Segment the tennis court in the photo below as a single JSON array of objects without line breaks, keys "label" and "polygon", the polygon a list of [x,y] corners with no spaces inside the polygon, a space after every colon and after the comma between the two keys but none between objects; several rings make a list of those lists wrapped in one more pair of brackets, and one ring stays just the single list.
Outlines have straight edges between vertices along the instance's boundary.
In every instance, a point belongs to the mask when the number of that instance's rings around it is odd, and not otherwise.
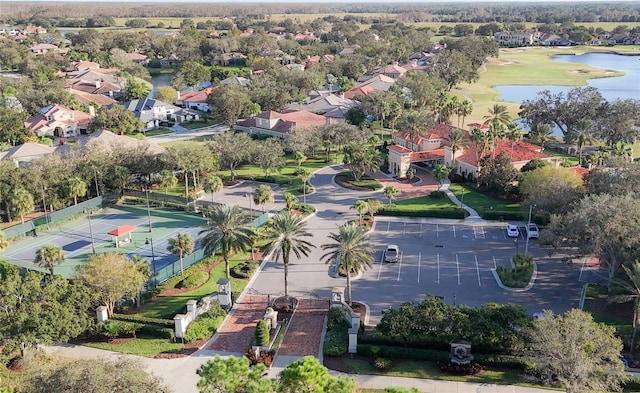
[{"label": "tennis court", "polygon": [[[205,219],[199,215],[177,211],[150,208],[151,230],[149,224],[149,216],[146,206],[119,206],[97,210],[90,216],[86,214],[76,220],[51,225],[48,230],[41,232],[35,237],[28,237],[11,244],[4,252],[2,256],[5,260],[13,264],[31,269],[45,271],[33,263],[38,249],[45,245],[56,244],[62,248],[65,256],[65,262],[55,267],[55,272],[66,277],[73,277],[77,266],[86,262],[88,256],[93,253],[114,252],[124,253],[130,256],[139,255],[153,262],[152,270],[159,272],[171,266],[163,275],[162,280],[168,275],[177,273],[174,266],[179,266],[179,257],[167,252],[168,239],[176,237],[178,233],[187,233],[192,237],[195,243],[194,253],[200,248],[198,234],[206,223]],[[125,234],[118,235],[116,247],[116,237],[108,233],[126,226]]]}]

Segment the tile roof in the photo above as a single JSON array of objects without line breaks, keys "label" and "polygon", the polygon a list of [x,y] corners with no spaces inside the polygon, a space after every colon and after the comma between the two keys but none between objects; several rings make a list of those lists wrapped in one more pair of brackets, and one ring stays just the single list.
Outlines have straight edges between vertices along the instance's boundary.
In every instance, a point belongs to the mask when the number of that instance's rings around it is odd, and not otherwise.
[{"label": "tile roof", "polygon": [[[93,118],[90,114],[80,111],[74,110],[58,104],[52,104],[40,110],[39,114],[31,117],[24,122],[25,126],[32,131],[36,132],[44,127],[49,127],[56,123],[71,124],[76,124],[81,127],[87,127]],[[73,117],[72,119],[57,120],[54,118],[47,120],[47,116],[55,116],[58,112],[72,113]]]},{"label": "tile roof", "polygon": [[208,97],[212,92],[213,88],[209,87],[202,90],[196,91],[190,91],[180,92],[179,101],[185,102],[196,103],[207,103]]},{"label": "tile roof", "polygon": [[411,134],[407,132],[402,132],[400,131],[393,134],[394,137],[420,145],[426,140],[434,140],[439,139],[446,140],[452,130],[459,128],[448,124],[442,123],[428,129],[426,132],[418,134],[411,141]]},{"label": "tile roof", "polygon": [[75,89],[71,87],[68,91],[72,94],[75,95],[78,101],[79,102],[86,105],[95,104],[102,106],[110,105],[117,102],[117,101],[106,95],[102,94],[96,94]]},{"label": "tile roof", "polygon": [[15,146],[8,150],[4,152],[0,153],[0,159],[17,159],[38,156],[47,155],[52,153],[56,150],[54,148],[49,146],[37,143],[28,142],[23,144]]},{"label": "tile roof", "polygon": [[362,86],[357,86],[352,88],[348,90],[344,93],[345,98],[352,99],[358,96],[365,97],[369,95],[372,92],[377,91],[373,87],[366,85]]},{"label": "tile roof", "polygon": [[[516,142],[513,146],[513,155],[511,152],[511,141],[499,141],[495,150],[495,157],[503,153],[508,157],[510,157],[513,163],[526,162],[534,158],[545,159],[549,159],[552,157],[539,151],[542,149],[536,145],[521,141]],[[478,162],[476,156],[476,148],[474,144],[470,144],[468,149],[464,150],[463,154],[455,160],[466,163],[474,166],[478,166]],[[490,151],[485,153],[485,156],[492,153]],[[478,160],[483,158],[478,154]]]},{"label": "tile roof", "polygon": [[427,151],[413,152],[410,155],[410,162],[429,160],[442,159],[444,158],[444,151],[443,147],[438,149],[430,150]]}]

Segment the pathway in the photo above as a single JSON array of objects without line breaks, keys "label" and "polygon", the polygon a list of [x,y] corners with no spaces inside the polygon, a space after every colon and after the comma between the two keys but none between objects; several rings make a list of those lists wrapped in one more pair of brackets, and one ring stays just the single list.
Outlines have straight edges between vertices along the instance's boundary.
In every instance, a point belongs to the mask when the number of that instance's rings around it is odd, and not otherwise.
[{"label": "pathway", "polygon": [[400,192],[396,200],[408,199],[427,195],[431,192],[437,190],[438,186],[438,182],[436,182],[430,172],[423,168],[414,166],[416,169],[416,176],[421,180],[415,183],[405,183],[397,181],[391,174],[386,174],[380,171],[376,172],[370,176],[382,183],[384,187],[391,186],[395,186]]},{"label": "pathway", "polygon": [[292,318],[285,336],[281,344],[278,352],[278,356],[305,356],[309,355],[317,357],[321,350],[321,340],[325,319],[329,305],[328,300],[316,299],[300,299],[298,306]]},{"label": "pathway", "polygon": [[247,351],[253,339],[257,322],[264,316],[264,312],[268,305],[268,300],[267,296],[259,295],[245,295],[235,305],[227,320],[223,324],[207,346],[207,350],[227,352],[243,354]]}]

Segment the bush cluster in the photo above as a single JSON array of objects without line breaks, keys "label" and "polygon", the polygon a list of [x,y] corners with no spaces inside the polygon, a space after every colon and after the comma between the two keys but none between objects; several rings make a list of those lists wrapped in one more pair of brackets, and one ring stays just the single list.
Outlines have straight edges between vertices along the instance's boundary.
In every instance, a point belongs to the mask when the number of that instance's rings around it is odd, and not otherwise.
[{"label": "bush cluster", "polygon": [[178,285],[183,288],[190,288],[198,286],[206,282],[209,278],[209,274],[202,270],[192,271],[191,274],[183,275],[183,280]]},{"label": "bush cluster", "polygon": [[129,322],[114,320],[109,320],[104,322],[103,322],[96,325],[96,333],[110,338],[114,338],[122,336],[127,336],[136,337],[136,332],[144,325],[140,323]]},{"label": "bush cluster", "polygon": [[312,205],[306,204],[296,204],[293,208],[303,213],[303,215],[308,215],[312,214],[317,210]]},{"label": "bush cluster", "polygon": [[474,353],[507,353],[524,348],[526,329],[532,325],[532,319],[523,307],[513,304],[505,304],[487,303],[478,308],[461,305],[450,305],[438,298],[430,297],[421,302],[406,302],[397,309],[390,310],[384,314],[373,335],[360,337],[360,343],[398,345],[414,348],[436,348],[448,350],[451,342],[465,341],[472,342]]},{"label": "bush cluster", "polygon": [[426,349],[419,349],[407,347],[391,346],[364,344],[359,344],[357,349],[359,354],[377,358],[400,359],[407,359],[423,361],[429,361],[433,362],[442,361],[448,362],[450,355],[449,351]]},{"label": "bush cluster", "polygon": [[347,310],[341,307],[335,307],[330,309],[327,320],[327,331],[325,335],[325,339],[323,345],[323,354],[329,356],[340,356],[346,354],[348,347],[348,331],[349,325],[344,318],[347,316]]},{"label": "bush cluster", "polygon": [[217,330],[223,321],[223,317],[221,316],[214,318],[210,318],[205,315],[199,317],[190,324],[189,325],[185,334],[184,340],[188,343],[211,337]]},{"label": "bush cluster", "polygon": [[532,255],[516,254],[513,259],[516,268],[510,268],[502,266],[497,267],[496,271],[503,285],[512,288],[525,288],[529,283],[531,281],[534,269],[534,263]]},{"label": "bush cluster", "polygon": [[375,368],[379,370],[384,371],[391,369],[393,365],[393,361],[392,360],[388,358],[379,357],[375,359],[373,364]]},{"label": "bush cluster", "polygon": [[427,208],[420,210],[407,210],[403,209],[403,206],[398,205],[394,205],[390,207],[387,205],[382,207],[378,214],[384,216],[401,216],[424,217],[444,218],[459,219],[465,218],[466,212],[457,207],[433,209]]},{"label": "bush cluster", "polygon": [[445,198],[446,197],[446,193],[444,191],[436,190],[438,191],[433,191],[428,194],[428,196],[432,199],[440,200]]},{"label": "bush cluster", "polygon": [[259,263],[254,261],[247,261],[233,267],[231,270],[231,275],[236,278],[250,278],[255,272],[259,268]]}]

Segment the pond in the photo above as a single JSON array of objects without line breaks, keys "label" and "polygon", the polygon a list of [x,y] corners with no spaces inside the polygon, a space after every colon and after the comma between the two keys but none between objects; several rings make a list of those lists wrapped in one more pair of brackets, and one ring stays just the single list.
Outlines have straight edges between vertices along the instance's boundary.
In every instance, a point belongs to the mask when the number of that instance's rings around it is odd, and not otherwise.
[{"label": "pond", "polygon": [[[558,55],[553,57],[554,61],[578,63],[601,69],[625,72],[625,76],[593,79],[588,80],[588,85],[597,88],[607,101],[612,101],[616,99],[640,99],[640,55],[632,56],[607,53],[589,53],[577,55]],[[537,85],[501,85],[492,87],[499,92],[501,101],[521,103],[525,100],[535,99],[539,91],[548,90],[553,94],[561,92],[567,92],[577,86]]]}]

